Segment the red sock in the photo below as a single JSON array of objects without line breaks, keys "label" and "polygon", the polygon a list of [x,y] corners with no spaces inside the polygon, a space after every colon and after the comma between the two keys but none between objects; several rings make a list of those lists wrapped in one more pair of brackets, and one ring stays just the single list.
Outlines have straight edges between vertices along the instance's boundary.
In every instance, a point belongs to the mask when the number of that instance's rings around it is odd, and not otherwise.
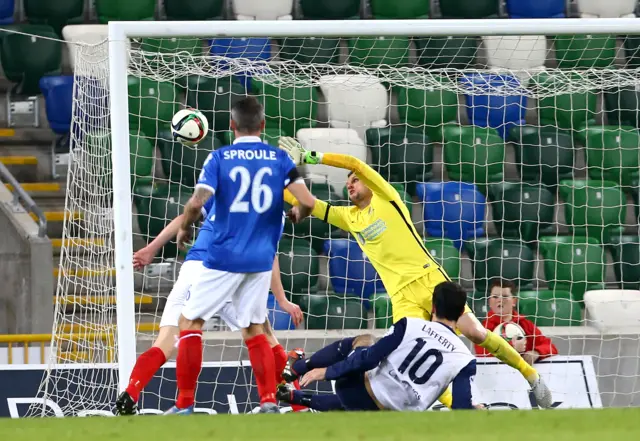
[{"label": "red sock", "polygon": [[264,333],[249,339],[245,341],[249,352],[249,357],[256,380],[261,404],[268,402],[275,403],[276,379],[274,354]]},{"label": "red sock", "polygon": [[[281,375],[285,367],[288,358],[286,352],[282,346],[278,344],[271,349],[274,355],[276,372],[276,383],[278,384],[283,381]],[[307,407],[299,405],[293,404],[291,406],[293,411],[296,412],[307,409]],[[296,389],[300,390],[299,382],[297,379],[293,384]]]},{"label": "red sock", "polygon": [[167,361],[163,351],[157,347],[152,347],[138,357],[131,374],[129,384],[126,390],[133,399],[137,403],[140,393],[148,383],[161,366]]},{"label": "red sock", "polygon": [[178,353],[176,363],[176,370],[177,384],[179,391],[178,398],[175,405],[181,410],[194,404],[194,398],[197,381],[202,365],[202,331],[196,330],[186,330],[180,332],[180,338],[178,348]]}]

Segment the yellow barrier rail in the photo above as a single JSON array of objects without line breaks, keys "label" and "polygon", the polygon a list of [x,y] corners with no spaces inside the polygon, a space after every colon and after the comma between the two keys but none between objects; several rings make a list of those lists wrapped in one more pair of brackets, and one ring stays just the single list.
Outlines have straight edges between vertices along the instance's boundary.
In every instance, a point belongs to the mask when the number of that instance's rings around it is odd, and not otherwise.
[{"label": "yellow barrier rail", "polygon": [[[68,347],[58,351],[57,357],[59,361],[87,361],[91,359],[91,355],[97,350],[106,352],[107,362],[111,362],[114,358],[115,342],[115,336],[113,332],[102,332],[100,333],[83,333],[73,334],[68,333],[56,334],[55,338],[58,345],[64,344]],[[30,361],[29,349],[35,345],[39,346],[40,364],[44,364],[48,362],[45,349],[52,341],[52,334],[10,334],[8,335],[0,335],[0,346],[6,345],[8,352],[7,360],[9,364],[13,364],[14,356],[13,350],[23,349],[23,363],[28,364]],[[78,343],[87,342],[97,342],[95,341],[109,342],[108,347],[100,348],[95,348],[91,347],[87,349],[81,348],[76,350]]]}]

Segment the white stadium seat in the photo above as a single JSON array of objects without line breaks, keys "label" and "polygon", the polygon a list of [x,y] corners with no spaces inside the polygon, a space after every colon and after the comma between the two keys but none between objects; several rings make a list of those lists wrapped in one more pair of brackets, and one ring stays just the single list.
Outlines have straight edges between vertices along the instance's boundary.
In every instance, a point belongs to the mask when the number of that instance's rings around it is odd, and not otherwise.
[{"label": "white stadium seat", "polygon": [[486,36],[482,37],[487,56],[487,61],[490,68],[498,71],[503,70],[515,71],[516,76],[522,81],[527,83],[531,76],[531,71],[536,69],[543,70],[547,54],[547,45],[545,36]]},{"label": "white stadium seat", "polygon": [[361,139],[364,139],[364,134],[367,129],[373,127],[386,127],[389,101],[389,94],[378,78],[370,75],[327,75],[321,77],[319,81],[320,88],[327,103],[329,124],[335,128],[350,128],[356,130]]},{"label": "white stadium seat", "polygon": [[232,0],[233,7],[237,20],[292,20],[293,0]]},{"label": "white stadium seat", "polygon": [[[76,45],[80,44],[86,46],[82,49],[83,55],[83,63],[88,64],[102,62],[105,66],[93,65],[91,69],[108,69],[108,45],[97,45],[108,39],[108,25],[102,25],[94,24],[92,25],[68,25],[63,28],[62,32],[64,40],[68,42],[68,46],[70,53],[70,59],[75,72],[77,61],[75,55]],[[86,45],[95,45],[94,50],[90,50]],[[130,41],[126,42],[130,47]],[[94,74],[98,77],[98,71]]]},{"label": "white stadium seat", "polygon": [[603,18],[632,17],[634,16],[634,12],[637,4],[637,0],[577,0],[577,5],[582,18],[594,18],[598,17]]},{"label": "white stadium seat", "polygon": [[584,296],[584,300],[587,311],[587,323],[594,326],[603,332],[614,329],[633,327],[640,327],[640,290],[604,290],[599,290],[587,291]]},{"label": "white stadium seat", "polygon": [[[367,158],[367,150],[364,141],[359,136],[356,131],[351,129],[329,128],[313,128],[309,129],[300,129],[297,133],[297,140],[307,149],[321,152],[342,153],[351,155],[366,162]],[[349,170],[323,165],[311,165],[306,167],[312,181],[324,182],[326,178],[340,196],[342,194]]]}]

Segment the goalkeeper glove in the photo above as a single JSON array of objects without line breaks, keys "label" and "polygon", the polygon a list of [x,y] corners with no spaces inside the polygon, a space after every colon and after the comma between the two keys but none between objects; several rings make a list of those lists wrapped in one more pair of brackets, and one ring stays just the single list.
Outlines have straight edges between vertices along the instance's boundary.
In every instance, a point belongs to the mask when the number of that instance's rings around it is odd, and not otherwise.
[{"label": "goalkeeper glove", "polygon": [[297,166],[304,164],[320,164],[322,161],[322,153],[318,152],[305,150],[300,143],[293,138],[289,137],[279,137],[279,148],[286,151],[296,165]]}]

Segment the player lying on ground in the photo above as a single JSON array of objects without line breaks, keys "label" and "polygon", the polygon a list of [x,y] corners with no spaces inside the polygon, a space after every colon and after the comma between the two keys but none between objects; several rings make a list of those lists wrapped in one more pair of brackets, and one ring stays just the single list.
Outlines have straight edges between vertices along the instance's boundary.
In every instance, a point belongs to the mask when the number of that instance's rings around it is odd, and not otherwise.
[{"label": "player lying on ground", "polygon": [[[363,251],[378,273],[391,299],[394,323],[405,317],[429,319],[431,312],[431,301],[434,287],[450,278],[428,252],[413,225],[410,213],[396,190],[381,176],[365,163],[350,155],[307,151],[294,139],[283,137],[280,141],[280,148],[286,150],[296,164],[322,164],[351,170],[346,184],[353,207],[335,207],[324,201],[316,201],[312,215],[352,234]],[[547,408],[552,404],[551,392],[533,367],[528,364],[512,346],[499,336],[485,329],[467,305],[464,315],[457,322],[458,330],[474,343],[481,346],[500,360],[519,371],[530,384],[539,406]],[[286,194],[287,201],[294,206],[289,215],[293,222],[298,222],[305,218],[306,211],[295,207],[296,201]],[[450,398],[447,393],[440,401],[450,408]]]},{"label": "player lying on ground", "polygon": [[234,144],[216,150],[207,157],[193,195],[185,206],[183,223],[178,234],[178,245],[188,240],[194,223],[199,219],[201,209],[211,197],[215,199],[216,216],[213,222],[213,235],[202,269],[189,294],[179,320],[180,335],[178,349],[176,374],[179,393],[176,405],[168,412],[181,414],[192,413],[197,380],[202,364],[202,327],[204,322],[216,314],[226,321],[233,314],[236,327],[241,328],[257,384],[263,413],[280,413],[276,403],[276,370],[274,356],[265,333],[268,291],[272,274],[271,270],[282,228],[283,194],[285,187],[299,200],[308,215],[315,205],[315,200],[300,177],[294,163],[285,152],[262,142],[259,137],[265,125],[264,110],[255,97],[247,97],[233,104],[231,126],[235,134]]},{"label": "player lying on ground", "polygon": [[[202,209],[203,222],[194,244],[187,254],[173,288],[167,299],[160,323],[159,333],[151,348],[139,356],[133,369],[127,389],[121,393],[116,402],[117,413],[121,415],[132,415],[137,413],[137,403],[140,393],[159,369],[173,354],[178,333],[178,320],[190,288],[203,266],[202,262],[206,256],[208,244],[213,236],[213,221],[215,214],[212,198]],[[160,249],[176,236],[183,221],[183,214],[173,219],[151,243],[134,253],[133,260],[134,269],[139,270],[151,263]],[[280,276],[279,262],[276,255],[272,270],[271,289],[281,308],[291,316],[296,327],[302,320],[302,313],[299,307],[286,299]],[[278,374],[276,381],[281,382],[280,373],[286,364],[287,358],[286,352],[277,340],[267,319],[265,323],[265,331],[274,355]],[[301,410],[297,406],[294,411]]]},{"label": "player lying on ground", "polygon": [[342,409],[347,410],[378,410],[423,411],[428,409],[451,383],[452,387],[452,409],[473,409],[471,385],[476,373],[476,359],[455,332],[457,321],[465,311],[467,295],[460,285],[452,282],[442,282],[435,287],[432,298],[432,322],[423,318],[405,317],[397,321],[379,341],[372,345],[374,338],[368,335],[340,340],[318,351],[307,360],[299,359],[292,364],[288,362],[283,377],[289,381],[301,377],[300,386],[305,386],[315,381],[336,380],[335,389],[337,398],[328,394],[312,394],[280,388],[278,395],[281,400],[297,404],[304,404],[316,410]]}]

